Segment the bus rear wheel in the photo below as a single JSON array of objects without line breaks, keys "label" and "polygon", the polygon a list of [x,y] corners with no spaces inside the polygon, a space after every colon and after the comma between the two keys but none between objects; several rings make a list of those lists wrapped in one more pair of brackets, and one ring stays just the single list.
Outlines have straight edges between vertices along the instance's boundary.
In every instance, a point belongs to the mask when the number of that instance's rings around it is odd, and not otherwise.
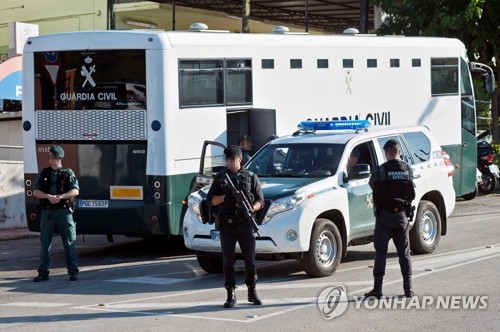
[{"label": "bus rear wheel", "polygon": [[337,226],[331,221],[327,219],[319,218],[314,223],[311,235],[309,251],[305,252],[303,258],[303,264],[305,272],[312,277],[323,277],[332,275],[335,271],[342,257],[342,240]]},{"label": "bus rear wheel", "polygon": [[203,270],[209,273],[222,273],[223,271],[223,265],[222,256],[210,255],[205,252],[197,251],[196,254],[197,259],[198,263]]}]

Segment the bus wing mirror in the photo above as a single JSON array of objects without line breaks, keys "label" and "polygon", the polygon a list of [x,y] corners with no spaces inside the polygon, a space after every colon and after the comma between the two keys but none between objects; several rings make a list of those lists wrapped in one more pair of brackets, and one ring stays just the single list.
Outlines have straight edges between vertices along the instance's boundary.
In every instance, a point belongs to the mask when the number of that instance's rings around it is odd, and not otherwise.
[{"label": "bus wing mirror", "polygon": [[494,72],[492,68],[484,64],[475,62],[471,62],[469,63],[471,72],[478,72],[482,74],[485,79],[485,85],[486,91],[490,94],[494,93],[495,87],[495,76]]}]

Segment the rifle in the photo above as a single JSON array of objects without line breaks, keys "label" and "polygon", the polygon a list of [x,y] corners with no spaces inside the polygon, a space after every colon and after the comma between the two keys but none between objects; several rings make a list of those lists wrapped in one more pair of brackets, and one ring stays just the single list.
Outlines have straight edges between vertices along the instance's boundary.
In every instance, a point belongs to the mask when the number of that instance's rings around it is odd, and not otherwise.
[{"label": "rifle", "polygon": [[233,196],[235,197],[238,210],[242,211],[245,217],[250,223],[254,233],[257,233],[257,236],[260,237],[260,234],[258,232],[259,228],[253,210],[252,205],[249,200],[245,191],[239,190],[235,187],[232,181],[227,173],[225,173],[225,179],[228,186]]}]

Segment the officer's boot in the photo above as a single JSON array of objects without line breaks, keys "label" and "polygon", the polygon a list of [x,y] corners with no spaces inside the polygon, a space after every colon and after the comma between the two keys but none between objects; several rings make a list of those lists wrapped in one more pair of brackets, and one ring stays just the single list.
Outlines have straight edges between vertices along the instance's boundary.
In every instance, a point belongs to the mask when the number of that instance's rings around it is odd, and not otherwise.
[{"label": "officer's boot", "polygon": [[403,281],[404,295],[407,297],[413,297],[414,295],[414,291],[413,293],[412,286],[411,275],[404,275],[403,277]]},{"label": "officer's boot", "polygon": [[383,295],[382,293],[383,277],[374,277],[374,287],[371,291],[364,294],[365,297],[375,297],[378,299],[380,299]]},{"label": "officer's boot", "polygon": [[235,287],[233,286],[226,286],[227,295],[227,299],[225,303],[224,304],[224,308],[232,308],[236,306],[237,304],[237,302],[235,292]]},{"label": "officer's boot", "polygon": [[250,302],[254,304],[255,305],[261,305],[262,303],[256,292],[256,289],[255,284],[249,284],[247,285],[248,289],[248,302]]}]

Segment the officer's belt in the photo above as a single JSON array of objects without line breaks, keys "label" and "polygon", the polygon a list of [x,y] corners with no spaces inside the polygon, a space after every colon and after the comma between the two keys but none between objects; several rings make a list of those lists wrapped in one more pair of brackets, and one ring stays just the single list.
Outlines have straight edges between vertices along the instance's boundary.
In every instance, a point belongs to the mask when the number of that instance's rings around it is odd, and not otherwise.
[{"label": "officer's belt", "polygon": [[43,210],[52,210],[63,209],[67,209],[73,206],[75,204],[66,203],[64,204],[51,204],[44,206],[39,207]]},{"label": "officer's belt", "polygon": [[396,205],[394,206],[381,206],[381,208],[385,209],[393,213],[395,213],[404,212],[405,210],[403,206]]}]

